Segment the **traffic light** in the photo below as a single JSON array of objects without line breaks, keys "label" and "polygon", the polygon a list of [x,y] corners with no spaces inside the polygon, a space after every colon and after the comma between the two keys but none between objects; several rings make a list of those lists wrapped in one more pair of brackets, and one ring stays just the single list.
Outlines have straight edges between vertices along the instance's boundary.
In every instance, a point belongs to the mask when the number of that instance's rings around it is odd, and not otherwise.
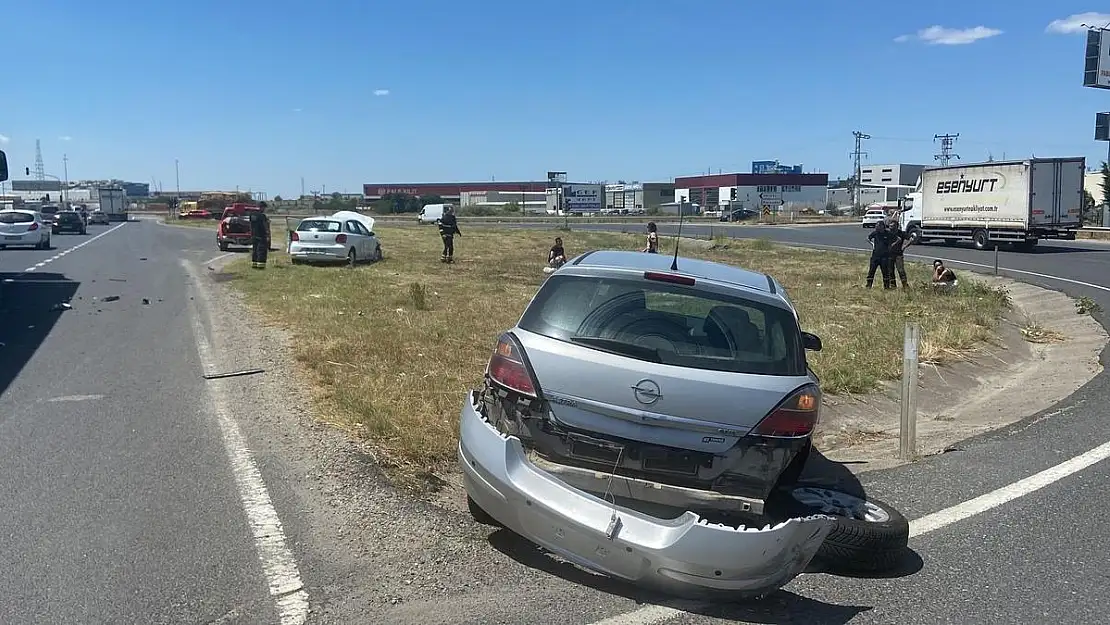
[{"label": "traffic light", "polygon": [[25,167],[25,175],[30,176],[30,171],[29,167]]}]

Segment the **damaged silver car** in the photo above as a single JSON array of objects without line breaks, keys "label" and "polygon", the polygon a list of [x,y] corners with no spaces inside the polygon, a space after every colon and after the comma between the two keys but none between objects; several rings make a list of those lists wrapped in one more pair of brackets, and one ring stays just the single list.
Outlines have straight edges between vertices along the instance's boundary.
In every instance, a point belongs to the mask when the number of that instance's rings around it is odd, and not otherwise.
[{"label": "damaged silver car", "polygon": [[818,513],[768,524],[764,504],[776,489],[797,480],[810,450],[811,435],[820,417],[821,391],[804,353],[822,348],[819,337],[801,331],[796,312],[780,283],[770,276],[716,263],[680,258],[676,272],[665,255],[600,250],[579,256],[548,277],[514,328],[502,334],[487,366],[485,388],[473,392],[462,407],[459,454],[471,511],[480,522],[500,524],[583,567],[674,592],[727,591],[735,597],[763,595],[782,586],[804,570],[834,526],[833,518]]}]

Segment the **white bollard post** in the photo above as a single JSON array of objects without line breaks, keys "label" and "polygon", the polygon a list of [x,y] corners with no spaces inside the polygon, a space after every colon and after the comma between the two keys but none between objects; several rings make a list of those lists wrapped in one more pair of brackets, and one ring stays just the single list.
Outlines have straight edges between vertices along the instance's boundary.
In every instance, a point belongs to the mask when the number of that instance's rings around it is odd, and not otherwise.
[{"label": "white bollard post", "polygon": [[917,393],[918,377],[918,355],[920,339],[920,328],[917,323],[907,322],[904,333],[903,366],[901,392],[900,451],[900,458],[905,461],[913,461],[917,456],[916,444]]},{"label": "white bollard post", "polygon": [[994,275],[998,277],[999,250],[999,246],[996,244],[994,248]]}]

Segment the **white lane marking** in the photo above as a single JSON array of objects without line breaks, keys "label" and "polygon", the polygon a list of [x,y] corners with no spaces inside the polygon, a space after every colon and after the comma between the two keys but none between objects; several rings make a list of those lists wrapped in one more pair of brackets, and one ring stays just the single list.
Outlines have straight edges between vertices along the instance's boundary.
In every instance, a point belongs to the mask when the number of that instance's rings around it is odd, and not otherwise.
[{"label": "white lane marking", "polygon": [[75,402],[99,399],[103,398],[104,394],[88,394],[86,395],[74,395],[55,397],[46,400],[49,402]]},{"label": "white lane marking", "polygon": [[[257,554],[280,617],[280,625],[301,625],[306,621],[309,609],[308,598],[294,556],[288,547],[280,519],[269,495],[263,479],[237,423],[224,402],[220,390],[221,381],[207,382],[212,390],[208,394],[217,419],[245,513],[253,535]],[[207,293],[189,263],[182,258],[181,262],[192,279],[196,296],[194,300],[198,309],[192,317],[196,346],[202,363],[214,362],[214,355],[202,319],[208,316]]]},{"label": "white lane marking", "polygon": [[204,265],[210,265],[224,258],[230,257],[238,254],[235,252],[228,252],[230,253],[223,254],[213,258],[205,262]]},{"label": "white lane marking", "polygon": [[910,536],[918,536],[936,530],[999,506],[1048,486],[1110,457],[1110,441],[1082,454],[1035,474],[970,500],[914,520],[910,522]]},{"label": "white lane marking", "polygon": [[52,257],[25,269],[22,273],[28,273],[33,272],[49,263],[57,260],[74,251],[78,250],[126,225],[126,221],[117,225],[81,243],[58,253]]}]

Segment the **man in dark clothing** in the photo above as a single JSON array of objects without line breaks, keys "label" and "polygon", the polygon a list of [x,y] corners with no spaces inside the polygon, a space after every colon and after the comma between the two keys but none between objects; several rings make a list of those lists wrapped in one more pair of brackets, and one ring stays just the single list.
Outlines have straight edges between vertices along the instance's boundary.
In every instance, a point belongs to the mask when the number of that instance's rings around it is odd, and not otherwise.
[{"label": "man in dark clothing", "polygon": [[893,289],[890,250],[895,238],[889,230],[885,220],[876,223],[874,231],[868,235],[868,240],[872,242],[873,248],[866,283],[866,288],[872,289],[876,270],[880,269],[882,274],[884,289]]},{"label": "man in dark clothing", "polygon": [[[903,289],[908,289],[908,280],[904,264],[904,253],[906,248],[913,244],[913,240],[911,236],[901,228],[899,221],[895,218],[890,221],[889,230],[894,239],[890,251],[891,278],[892,286],[896,287],[899,279]],[[895,271],[897,274],[897,281],[895,278]]]},{"label": "man in dark clothing", "polygon": [[566,256],[561,237],[556,237],[555,240],[554,245],[550,248],[548,262],[550,268],[557,269],[563,265],[566,261]]},{"label": "man in dark clothing", "polygon": [[457,219],[454,213],[453,207],[447,205],[444,209],[443,214],[438,223],[439,230],[443,243],[443,250],[440,262],[453,263],[454,241],[456,235],[461,236],[461,232],[458,227]]},{"label": "man in dark clothing", "polygon": [[252,267],[256,269],[265,269],[270,245],[270,222],[268,217],[265,213],[266,203],[261,201],[258,210],[249,212],[249,220],[251,232],[252,248]]}]

